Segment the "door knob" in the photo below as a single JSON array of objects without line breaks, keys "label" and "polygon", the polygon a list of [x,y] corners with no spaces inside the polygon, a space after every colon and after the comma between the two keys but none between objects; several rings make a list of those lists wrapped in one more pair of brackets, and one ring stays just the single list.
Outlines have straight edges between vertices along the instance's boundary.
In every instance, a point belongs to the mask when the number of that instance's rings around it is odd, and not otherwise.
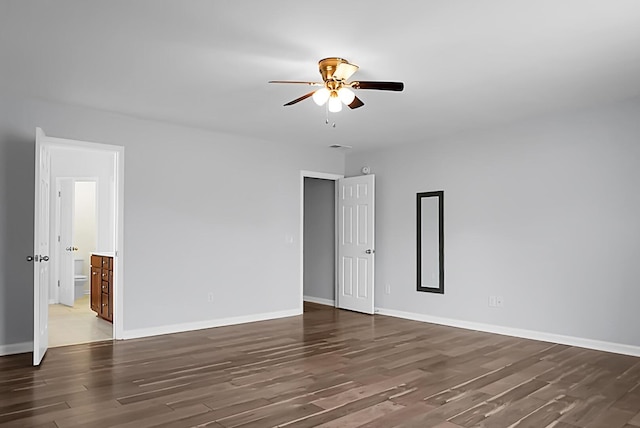
[{"label": "door knob", "polygon": [[67,247],[66,250],[67,251],[71,252],[72,251],[78,251],[78,248],[76,247]]},{"label": "door knob", "polygon": [[49,256],[40,256],[37,255],[33,256],[28,256],[26,257],[26,261],[31,262],[33,261],[38,262],[38,261],[43,262],[49,261]]},{"label": "door knob", "polygon": [[373,254],[375,251],[371,249],[368,249],[364,252],[367,254]]}]

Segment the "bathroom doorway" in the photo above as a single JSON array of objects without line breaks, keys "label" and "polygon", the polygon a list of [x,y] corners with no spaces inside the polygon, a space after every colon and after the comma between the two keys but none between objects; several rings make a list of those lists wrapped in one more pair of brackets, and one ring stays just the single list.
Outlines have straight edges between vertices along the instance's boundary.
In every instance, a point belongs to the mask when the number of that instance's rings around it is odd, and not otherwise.
[{"label": "bathroom doorway", "polygon": [[55,254],[54,279],[51,283],[54,289],[50,290],[49,321],[49,346],[53,347],[104,340],[109,340],[113,338],[112,324],[96,316],[90,306],[90,268],[91,253],[97,250],[98,229],[106,225],[100,225],[99,212],[98,177],[57,177],[55,197],[55,234],[54,238]]}]

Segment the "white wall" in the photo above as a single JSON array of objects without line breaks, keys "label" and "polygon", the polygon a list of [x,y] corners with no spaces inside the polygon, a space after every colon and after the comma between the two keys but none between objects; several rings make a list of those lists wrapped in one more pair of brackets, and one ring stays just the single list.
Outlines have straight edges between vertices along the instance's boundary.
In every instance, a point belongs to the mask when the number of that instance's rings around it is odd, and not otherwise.
[{"label": "white wall", "polygon": [[[130,118],[122,115],[39,101],[0,96],[0,241],[0,347],[32,341],[32,266],[23,260],[33,251],[33,165],[35,127],[42,127],[47,135],[124,146],[125,197],[124,214],[124,331],[133,334],[150,333],[168,329],[210,324],[214,321],[266,314],[292,313],[301,310],[299,239],[300,223],[300,169],[342,174],[344,167],[344,155],[329,148],[312,148],[301,144],[287,145]],[[214,302],[207,302],[208,293],[213,293]],[[286,241],[287,235],[294,238],[292,245]]]},{"label": "white wall", "polygon": [[304,183],[304,296],[319,299],[323,301],[334,301],[335,297],[335,181],[331,180],[306,177]]},{"label": "white wall", "polygon": [[[570,336],[627,345],[640,346],[640,288],[637,283],[640,276],[640,190],[640,99],[615,106],[573,114],[529,121],[501,129],[473,133],[436,141],[421,141],[388,149],[347,155],[346,174],[357,175],[362,165],[369,165],[376,176],[376,306],[394,311]],[[445,295],[416,292],[416,192],[444,190],[445,246]],[[504,296],[504,308],[488,308],[489,295]],[[391,294],[384,294],[384,284],[390,284]]]}]

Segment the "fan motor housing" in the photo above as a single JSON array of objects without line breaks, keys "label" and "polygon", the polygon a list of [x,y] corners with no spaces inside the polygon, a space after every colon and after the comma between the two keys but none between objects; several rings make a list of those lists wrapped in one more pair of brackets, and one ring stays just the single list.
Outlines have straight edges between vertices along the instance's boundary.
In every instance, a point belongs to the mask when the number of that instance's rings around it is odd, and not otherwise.
[{"label": "fan motor housing", "polygon": [[336,69],[339,64],[344,63],[348,63],[348,61],[344,59],[336,57],[331,57],[323,59],[318,62],[320,72],[322,76],[324,82],[331,80]]}]

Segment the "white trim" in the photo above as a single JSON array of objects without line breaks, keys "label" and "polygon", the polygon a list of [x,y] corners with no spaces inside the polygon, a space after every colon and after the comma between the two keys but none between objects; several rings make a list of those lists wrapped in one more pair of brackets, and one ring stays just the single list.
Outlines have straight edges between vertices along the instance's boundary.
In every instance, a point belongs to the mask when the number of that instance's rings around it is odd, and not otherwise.
[{"label": "white trim", "polygon": [[305,295],[303,297],[305,302],[309,302],[323,305],[335,307],[335,300],[327,299],[316,297]]},{"label": "white trim", "polygon": [[343,174],[339,174],[319,172],[301,170],[301,177],[303,178],[307,177],[308,178],[313,178],[330,180],[334,181],[345,177],[344,176]]},{"label": "white trim", "polygon": [[[302,170],[300,172],[300,207],[299,234],[300,238],[299,247],[300,258],[299,263],[300,267],[299,290],[299,308],[301,312],[303,310],[304,294],[304,178],[314,178],[332,180],[336,182],[336,191],[337,189],[337,181],[342,178],[345,178],[343,174],[326,173]],[[337,247],[338,239],[334,240],[336,247],[334,251],[337,264]],[[336,283],[333,287],[337,289],[337,273],[334,274]],[[337,221],[334,220],[335,229],[337,235]],[[336,220],[337,218],[337,203],[336,205]]]},{"label": "white trim", "polygon": [[378,308],[377,314],[418,321],[466,329],[541,341],[585,348],[613,353],[622,354],[640,357],[640,346],[636,346],[563,335],[523,329],[513,328],[496,325],[479,323],[431,316],[427,315],[381,308]]},{"label": "white trim", "polygon": [[4,356],[11,355],[15,354],[28,353],[33,351],[33,341],[25,342],[4,345],[0,345],[0,356]]},{"label": "white trim", "polygon": [[271,320],[281,318],[297,316],[302,314],[302,310],[290,310],[250,315],[195,322],[162,326],[148,328],[129,330],[124,330],[122,339],[132,339],[153,336],[185,332],[246,323]]},{"label": "white trim", "polygon": [[119,150],[116,151],[115,156],[114,191],[116,195],[116,207],[114,207],[115,233],[114,260],[114,274],[115,278],[114,293],[114,309],[115,315],[113,321],[113,339],[124,339],[124,314],[125,310],[124,289],[124,206],[124,160],[125,148],[119,145]]}]

